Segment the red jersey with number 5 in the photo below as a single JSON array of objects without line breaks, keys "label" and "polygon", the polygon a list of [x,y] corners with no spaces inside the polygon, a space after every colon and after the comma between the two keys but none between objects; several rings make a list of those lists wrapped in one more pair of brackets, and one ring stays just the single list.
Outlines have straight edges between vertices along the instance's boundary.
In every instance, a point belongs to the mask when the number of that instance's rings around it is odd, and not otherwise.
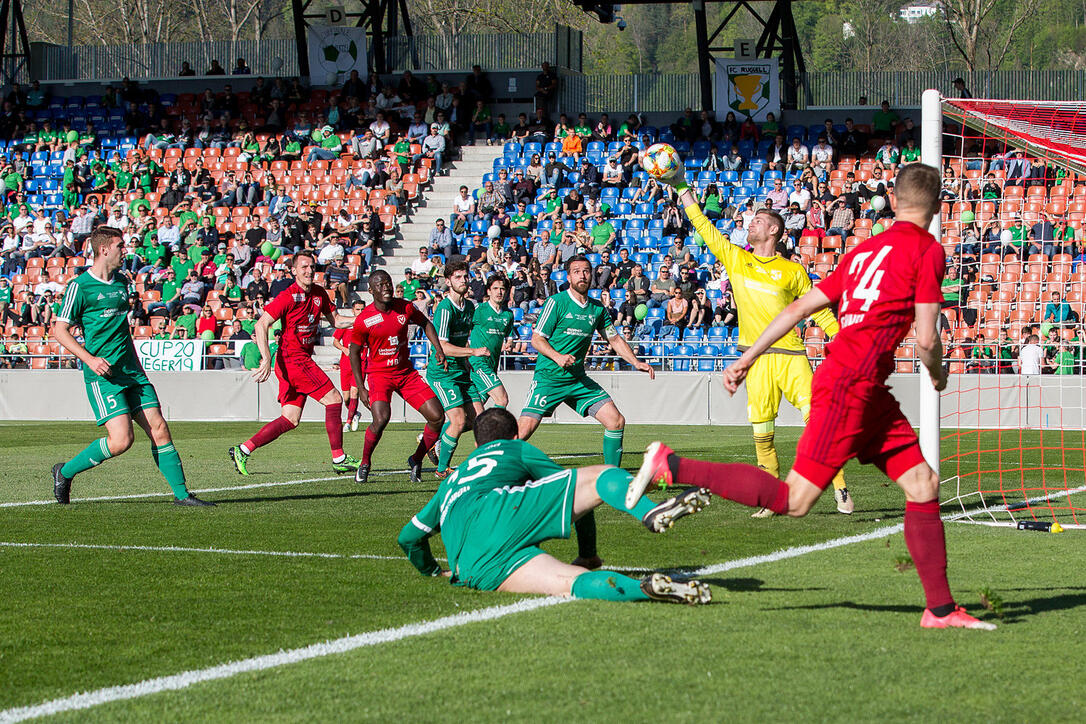
[{"label": "red jersey with number 5", "polygon": [[302,355],[311,357],[318,335],[320,319],[325,315],[334,313],[335,309],[325,289],[313,283],[306,292],[295,282],[279,294],[265,306],[264,311],[275,319],[283,322],[279,351],[285,357]]},{"label": "red jersey with number 5", "polygon": [[894,352],[907,334],[915,316],[915,303],[942,303],[941,284],[945,269],[945,252],[929,232],[909,222],[897,221],[888,230],[870,238],[844,256],[833,273],[816,287],[838,306],[840,331],[826,347],[827,358],[862,377],[881,383],[894,370]]},{"label": "red jersey with number 5", "polygon": [[383,374],[413,369],[410,363],[408,351],[408,329],[411,324],[422,325],[430,321],[417,307],[403,299],[394,298],[389,302],[387,311],[382,312],[374,305],[367,306],[354,322],[350,337],[350,343],[357,344],[362,348],[363,367],[368,375]]}]

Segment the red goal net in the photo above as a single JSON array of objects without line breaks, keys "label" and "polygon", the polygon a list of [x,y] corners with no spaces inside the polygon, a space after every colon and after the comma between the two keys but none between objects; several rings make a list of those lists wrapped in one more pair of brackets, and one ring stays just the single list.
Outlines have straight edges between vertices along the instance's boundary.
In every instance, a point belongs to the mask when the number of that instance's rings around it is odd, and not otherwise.
[{"label": "red goal net", "polygon": [[948,274],[944,285],[943,338],[951,380],[940,401],[940,464],[944,501],[960,505],[956,519],[978,523],[1014,525],[1022,521],[1058,522],[1065,527],[1086,524],[1086,243],[1082,237],[1086,215],[1086,103],[944,99],[942,105],[942,189],[941,240],[948,255]]}]

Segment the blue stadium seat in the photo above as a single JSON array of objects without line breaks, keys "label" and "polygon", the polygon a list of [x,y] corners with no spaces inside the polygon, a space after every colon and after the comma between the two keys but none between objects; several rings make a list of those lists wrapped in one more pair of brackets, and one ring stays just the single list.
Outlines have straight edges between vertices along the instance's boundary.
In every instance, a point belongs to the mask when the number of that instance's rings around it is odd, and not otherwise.
[{"label": "blue stadium seat", "polygon": [[615,304],[620,304],[626,300],[626,290],[623,288],[614,288],[610,290],[612,299],[617,303]]},{"label": "blue stadium seat", "polygon": [[687,330],[683,340],[688,343],[700,343],[703,339],[703,331],[699,328],[692,328]]},{"label": "blue stadium seat", "polygon": [[524,324],[519,326],[517,331],[520,339],[523,340],[530,340],[531,338],[533,328],[531,324]]},{"label": "blue stadium seat", "polygon": [[563,270],[556,270],[551,272],[550,276],[551,280],[560,286],[567,281],[567,272]]},{"label": "blue stadium seat", "polygon": [[655,307],[649,309],[647,314],[646,319],[656,319],[663,320],[666,316],[665,309],[662,307]]},{"label": "blue stadium seat", "polygon": [[723,183],[738,184],[740,177],[738,171],[731,170],[727,171],[723,171],[718,174],[719,181]]},{"label": "blue stadium seat", "polygon": [[507,141],[503,147],[503,154],[509,156],[517,156],[521,154],[523,149],[520,143],[515,141]]},{"label": "blue stadium seat", "polygon": [[696,371],[703,372],[715,372],[717,368],[717,357],[698,357]]},{"label": "blue stadium seat", "polygon": [[513,317],[514,322],[518,323],[522,322],[525,316],[525,310],[519,306],[512,307]]},{"label": "blue stadium seat", "polygon": [[723,326],[713,326],[708,329],[707,339],[712,342],[718,342],[722,343],[727,341],[728,337],[728,328]]}]

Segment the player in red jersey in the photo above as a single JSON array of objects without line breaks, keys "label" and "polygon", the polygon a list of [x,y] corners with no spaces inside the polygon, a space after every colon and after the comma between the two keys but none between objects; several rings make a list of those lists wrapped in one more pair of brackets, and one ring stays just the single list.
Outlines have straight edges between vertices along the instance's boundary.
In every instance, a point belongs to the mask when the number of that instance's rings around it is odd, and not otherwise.
[{"label": "player in red jersey", "polygon": [[[352,327],[344,327],[335,329],[332,340],[332,346],[341,352],[341,357],[339,362],[340,382],[340,389],[347,402],[347,413],[343,431],[357,431],[359,415],[357,411],[358,405],[358,389],[348,357],[350,340],[352,332]],[[352,319],[357,320],[365,306],[364,302],[355,300],[352,304]]]},{"label": "player in red jersey", "polygon": [[279,399],[282,415],[264,426],[250,439],[229,449],[229,454],[239,474],[248,475],[247,460],[256,449],[272,442],[285,432],[294,429],[299,423],[306,398],[311,397],[325,407],[325,423],[332,454],[333,471],[350,472],[357,468],[358,460],[343,453],[342,398],[327,375],[312,359],[315,344],[319,337],[319,321],[322,317],[335,327],[348,327],[353,319],[339,315],[326,290],[314,282],[314,259],[311,254],[300,252],[294,256],[292,269],[296,281],[267,304],[255,327],[255,341],[261,353],[261,363],[252,376],[260,384],[271,376],[273,363],[268,344],[269,329],[278,319],[283,321],[283,330],[274,360],[274,370],[279,382]]},{"label": "player in red jersey", "polygon": [[408,327],[412,324],[420,325],[434,350],[436,359],[443,367],[447,364],[436,330],[424,313],[405,299],[395,298],[391,276],[382,269],[370,274],[369,287],[374,302],[354,321],[350,338],[349,358],[361,403],[371,411],[372,421],[366,430],[362,458],[355,475],[356,483],[367,483],[372,453],[390,419],[392,393],[396,392],[427,420],[423,435],[414,454],[407,460],[412,482],[421,482],[421,466],[423,457],[438,439],[445,418],[443,409],[434,392],[413,367],[408,352]]},{"label": "player in red jersey", "polygon": [[890,229],[869,239],[843,256],[835,271],[803,297],[789,305],[724,375],[725,389],[734,394],[757,357],[804,318],[832,304],[838,304],[841,332],[827,345],[826,360],[814,374],[810,419],[798,444],[795,465],[784,482],[750,465],[710,463],[680,457],[660,442],[650,445],[641,469],[631,483],[628,496],[640,495],[651,483],[697,485],[736,502],[798,517],[806,514],[844,463],[854,457],[877,466],[902,488],[906,497],[904,537],[925,591],[926,603],[920,626],[930,628],[956,627],[991,630],[995,626],[972,617],[956,605],[947,583],[944,527],[939,514],[939,480],[922,456],[917,437],[885,382],[894,365],[894,354],[915,319],[917,352],[938,391],[947,385],[938,326],[946,253],[926,229],[939,208],[940,175],[935,168],[913,163],[902,168],[896,182],[896,220]]}]

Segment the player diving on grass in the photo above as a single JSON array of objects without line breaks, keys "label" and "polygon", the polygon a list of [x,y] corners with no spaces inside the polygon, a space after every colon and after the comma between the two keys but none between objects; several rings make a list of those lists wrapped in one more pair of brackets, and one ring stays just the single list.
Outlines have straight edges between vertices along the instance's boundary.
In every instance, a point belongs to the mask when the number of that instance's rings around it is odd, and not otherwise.
[{"label": "player diving on grass", "polygon": [[[739,319],[739,350],[746,350],[788,304],[811,290],[811,280],[802,266],[779,255],[776,246],[785,232],[785,222],[779,214],[769,209],[759,209],[749,224],[747,239],[752,252],[733,244],[719,232],[702,211],[695,196],[686,183],[680,162],[678,172],[671,177],[686,214],[711,251],[723,264],[732,288]],[[750,369],[747,380],[748,418],[751,423],[758,465],[776,478],[781,476],[775,441],[775,424],[782,396],[801,412],[806,423],[810,415],[812,373],[805,346],[795,329],[790,329],[772,344]],[[838,511],[845,514],[853,513],[854,503],[846,487],[842,470],[833,479],[834,495]],[[832,339],[840,328],[830,309],[822,309],[811,317]],[[751,517],[770,517],[774,512],[764,508]]]},{"label": "player diving on grass", "polygon": [[[437,447],[436,476],[441,479],[449,473],[449,464],[461,434],[471,428],[476,414],[472,402],[473,384],[471,370],[468,359],[474,357],[489,357],[490,351],[485,347],[469,347],[476,310],[475,302],[466,296],[469,290],[468,262],[456,261],[446,264],[444,272],[448,287],[447,295],[433,310],[433,326],[437,331],[438,345],[432,345],[426,371],[426,381],[438,396],[447,419],[441,431]],[[447,360],[446,366],[438,363],[438,354]]]},{"label": "player diving on grass", "polygon": [[[255,450],[272,442],[284,433],[298,426],[306,399],[310,397],[325,407],[325,426],[331,450],[333,470],[338,473],[353,472],[360,462],[343,451],[342,397],[326,374],[311,357],[320,334],[319,322],[322,317],[335,328],[351,326],[353,318],[339,315],[326,290],[314,282],[314,257],[306,251],[294,255],[292,266],[295,281],[267,304],[255,327],[254,338],[261,355],[261,365],[251,374],[258,384],[270,378],[273,367],[279,382],[278,402],[281,406],[281,415],[264,426],[249,440],[229,448],[228,454],[239,474],[250,475],[246,464]],[[278,320],[283,321],[283,333],[274,361],[270,353],[268,339],[270,327]]]},{"label": "player diving on grass", "polygon": [[[592,266],[586,256],[577,254],[566,262],[568,289],[547,298],[532,332],[532,345],[538,353],[535,371],[518,423],[518,438],[528,440],[538,427],[543,417],[550,417],[563,402],[583,417],[593,417],[604,426],[603,459],[605,465],[620,466],[625,419],[604,389],[587,375],[584,366],[585,358],[596,332],[608,341],[617,355],[639,371],[648,373],[650,380],[655,378],[654,368],[639,359],[624,338],[617,332],[606,310],[599,301],[587,296],[592,277]],[[602,564],[596,549],[596,533],[594,517],[590,511],[577,523],[578,557],[573,563],[594,569]]]},{"label": "player diving on grass", "polygon": [[805,515],[843,465],[853,457],[876,466],[901,487],[905,494],[904,537],[927,598],[920,626],[927,628],[957,627],[990,630],[996,626],[972,617],[955,604],[946,576],[947,559],[943,524],[939,511],[939,480],[921,453],[916,434],[884,382],[895,366],[894,354],[915,319],[917,352],[937,391],[947,386],[938,327],[946,253],[927,229],[940,204],[940,173],[931,167],[917,163],[903,166],[896,180],[896,218],[891,228],[846,253],[834,272],[804,296],[788,305],[725,373],[725,387],[734,394],[759,357],[803,318],[838,303],[842,329],[827,348],[826,360],[814,374],[810,419],[798,443],[795,464],[784,482],[750,465],[713,463],[678,457],[663,443],[651,443],[639,471],[629,486],[626,502],[638,500],[652,483],[694,485],[739,503],[797,517]]},{"label": "player diving on grass", "polygon": [[445,419],[441,406],[433,391],[411,365],[408,347],[408,331],[411,324],[422,326],[425,335],[436,352],[431,359],[431,365],[443,368],[447,363],[434,327],[424,313],[407,300],[395,297],[391,276],[382,269],[370,274],[368,284],[374,302],[355,318],[349,339],[349,361],[361,403],[370,410],[372,420],[365,433],[362,458],[355,475],[355,481],[361,485],[368,481],[372,455],[390,419],[392,394],[396,393],[427,420],[423,435],[416,450],[407,461],[412,482],[421,482],[421,466],[423,457],[436,441]]},{"label": "player diving on grass", "polygon": [[[432,498],[403,528],[397,541],[411,562],[423,575],[450,577],[452,584],[477,589],[621,601],[655,600],[694,604],[711,602],[710,586],[695,580],[677,580],[658,572],[638,580],[613,571],[593,571],[556,560],[537,546],[545,540],[569,537],[573,522],[604,503],[641,521],[651,532],[664,533],[677,519],[700,510],[710,500],[707,491],[692,488],[658,504],[643,496],[627,507],[624,500],[631,476],[626,471],[607,465],[565,470],[532,445],[516,438],[518,421],[506,410],[494,407],[479,414],[473,430],[478,447],[441,483]],[[448,559],[449,571],[443,570],[430,551],[429,538],[440,532]]]},{"label": "player diving on grass", "polygon": [[[100,226],[88,237],[94,258],[91,268],[69,282],[64,292],[62,305],[53,327],[53,338],[81,361],[88,399],[97,424],[106,428],[106,436],[92,443],[72,459],[53,466],[54,495],[59,504],[69,504],[72,483],[75,476],[127,451],[133,443],[133,419],[151,439],[151,455],[175,496],[175,504],[187,506],[214,506],[211,502],[199,499],[188,491],[182,464],[161,411],[156,391],[149,381],[134,348],[127,318],[129,310],[127,280],[118,273],[124,256],[124,239],[120,230]],[[83,343],[78,342],[70,331],[73,325],[83,329]]]},{"label": "player diving on grass", "polygon": [[[358,393],[359,391],[349,361],[349,346],[352,327],[341,327],[334,331],[331,345],[341,353],[339,364],[340,378],[340,389],[347,402],[347,410],[343,431],[357,431],[358,427],[359,415],[357,411],[359,402]],[[352,305],[353,319],[357,319],[366,305],[361,301],[354,301]]]}]

